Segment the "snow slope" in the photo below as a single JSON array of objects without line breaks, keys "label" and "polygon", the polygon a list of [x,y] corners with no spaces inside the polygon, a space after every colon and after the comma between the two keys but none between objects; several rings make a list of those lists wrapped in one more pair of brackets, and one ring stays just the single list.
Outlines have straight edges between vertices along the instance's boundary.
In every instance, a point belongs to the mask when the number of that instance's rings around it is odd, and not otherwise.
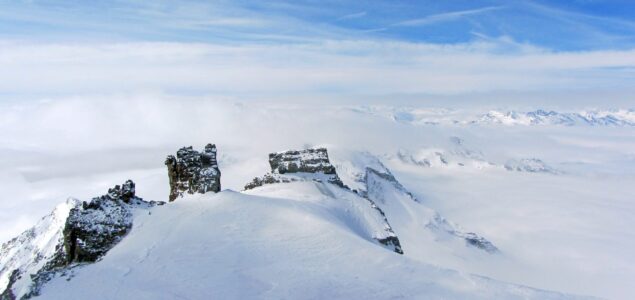
[{"label": "snow slope", "polygon": [[453,271],[421,263],[393,252],[369,241],[359,229],[359,225],[348,208],[333,206],[334,201],[326,190],[340,189],[334,185],[324,189],[323,183],[295,182],[270,185],[252,190],[249,195],[227,190],[216,194],[192,195],[165,206],[152,208],[151,214],[137,216],[134,221],[135,226],[128,236],[97,263],[74,269],[68,278],[56,278],[44,287],[41,299],[119,299],[123,298],[146,299],[299,299],[380,299],[399,298],[448,299],[568,299],[569,296],[503,283],[486,278]]}]

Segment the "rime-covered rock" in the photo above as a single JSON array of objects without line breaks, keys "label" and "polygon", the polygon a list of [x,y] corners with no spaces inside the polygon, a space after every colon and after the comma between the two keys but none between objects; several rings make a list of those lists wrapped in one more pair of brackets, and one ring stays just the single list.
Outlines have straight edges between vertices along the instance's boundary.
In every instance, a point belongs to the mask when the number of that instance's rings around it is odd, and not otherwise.
[{"label": "rime-covered rock", "polygon": [[311,180],[331,183],[344,188],[344,185],[338,176],[335,168],[329,160],[326,148],[318,148],[316,149],[294,150],[269,154],[269,163],[271,167],[271,173],[265,174],[264,176],[255,178],[245,186],[245,190],[256,188],[265,184],[291,182],[301,180]]},{"label": "rime-covered rock", "polygon": [[78,264],[95,262],[120,241],[132,228],[134,210],[138,208],[148,208],[164,202],[145,201],[135,195],[135,183],[129,179],[123,185],[110,188],[107,194],[83,202],[72,198],[57,206],[53,212],[43,218],[33,227],[3,245],[0,250],[0,299],[15,299],[28,298],[38,295],[40,287],[52,276],[69,269]]},{"label": "rime-covered rock", "polygon": [[70,210],[63,233],[64,237],[64,244],[67,263],[80,262],[93,262],[102,256],[126,235],[132,227],[132,207],[151,207],[157,202],[147,202],[135,196],[135,183],[128,179],[122,186],[117,185],[113,188],[109,189],[107,194],[82,203],[81,207],[77,206]]},{"label": "rime-covered rock", "polygon": [[316,148],[318,149],[293,150],[269,154],[269,163],[273,173],[283,174],[288,173],[297,173],[301,172],[308,173],[313,173],[336,174],[335,169],[329,160],[327,150],[326,148]]},{"label": "rime-covered rock", "polygon": [[176,156],[170,155],[166,158],[165,165],[167,166],[170,185],[170,191],[169,200],[172,201],[186,193],[192,194],[197,193],[219,192],[221,188],[220,179],[221,173],[219,169],[216,156],[217,150],[215,144],[207,144],[202,152],[195,151],[191,146],[182,148],[178,150]]}]

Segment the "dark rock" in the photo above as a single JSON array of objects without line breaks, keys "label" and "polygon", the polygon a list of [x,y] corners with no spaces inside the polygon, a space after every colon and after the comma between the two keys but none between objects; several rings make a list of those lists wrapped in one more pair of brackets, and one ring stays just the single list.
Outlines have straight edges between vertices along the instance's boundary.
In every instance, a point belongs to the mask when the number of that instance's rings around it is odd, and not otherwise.
[{"label": "dark rock", "polygon": [[[266,184],[291,182],[301,180],[312,180],[322,182],[322,181],[334,184],[344,188],[345,186],[337,174],[335,168],[330,162],[328,156],[327,149],[323,148],[307,149],[298,151],[294,150],[283,152],[269,154],[269,163],[271,167],[271,173],[265,174],[264,176],[255,178],[243,188],[247,190],[255,188]],[[304,176],[304,175],[316,174],[318,176]],[[297,175],[297,177],[289,176],[284,175]]]},{"label": "dark rock", "polygon": [[0,294],[0,300],[15,300],[16,298],[12,290],[13,284],[17,281],[20,274],[19,269],[18,271],[17,269],[12,271],[10,276],[9,277],[9,281],[7,285],[5,290],[1,293]]},{"label": "dark rock", "polygon": [[381,239],[377,239],[378,242],[386,246],[393,248],[396,253],[400,254],[404,254],[404,253],[401,247],[399,240],[396,236],[391,236]]},{"label": "dark rock", "polygon": [[220,179],[221,173],[218,167],[216,156],[217,154],[216,146],[212,144],[205,145],[204,152],[197,152],[190,146],[179,149],[176,156],[170,155],[167,157],[165,163],[168,169],[168,173],[170,185],[170,191],[169,200],[172,201],[181,196],[186,192],[190,194],[198,193],[219,192],[221,188]]},{"label": "dark rock", "polygon": [[64,241],[64,251],[66,258],[66,264],[77,262],[94,262],[102,256],[123,238],[132,228],[132,211],[133,207],[143,206],[148,207],[164,203],[148,202],[135,196],[135,183],[128,179],[121,187],[117,185],[113,188],[109,189],[107,194],[93,199],[88,202],[83,202],[81,207],[76,207],[71,209],[63,231]]},{"label": "dark rock", "polygon": [[327,150],[326,148],[318,148],[316,149],[307,149],[299,151],[289,151],[269,154],[269,162],[273,173],[283,174],[288,173],[299,173],[297,172],[313,173],[336,174],[335,168],[329,161]]},{"label": "dark rock", "polygon": [[251,182],[246,185],[245,185],[244,189],[247,190],[262,186],[266,184],[281,183],[286,183],[290,182],[297,181],[296,179],[287,177],[280,176],[276,174],[272,174],[268,173],[261,177],[257,177],[252,180]]}]

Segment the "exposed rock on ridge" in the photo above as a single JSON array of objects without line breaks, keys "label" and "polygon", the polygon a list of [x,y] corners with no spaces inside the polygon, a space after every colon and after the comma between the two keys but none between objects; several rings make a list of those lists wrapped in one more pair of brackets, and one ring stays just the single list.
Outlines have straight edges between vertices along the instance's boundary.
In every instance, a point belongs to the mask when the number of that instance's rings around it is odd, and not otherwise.
[{"label": "exposed rock on ridge", "polygon": [[129,180],[122,185],[109,189],[107,194],[85,202],[70,198],[41,220],[33,227],[12,240],[2,245],[0,249],[0,290],[3,290],[0,299],[23,299],[38,295],[42,285],[57,274],[64,273],[79,264],[95,262],[119,242],[132,228],[133,213],[135,208],[148,208],[165,202],[145,201],[135,195],[135,183]]},{"label": "exposed rock on ridge", "polygon": [[[303,179],[311,179],[317,181],[322,181],[334,184],[344,188],[344,185],[337,174],[335,167],[330,163],[326,147],[325,148],[307,149],[298,151],[294,150],[269,154],[269,163],[271,167],[271,172],[261,177],[257,177],[245,186],[245,190],[252,189],[266,184],[291,182]],[[283,175],[295,174],[299,176],[285,176]]]},{"label": "exposed rock on ridge", "polygon": [[68,264],[76,262],[93,262],[102,256],[124,237],[132,227],[132,207],[151,207],[158,203],[153,201],[147,202],[135,195],[135,183],[128,179],[120,188],[119,184],[108,190],[108,194],[94,198],[88,202],[83,202],[81,207],[76,207],[71,209],[63,232],[66,260]]},{"label": "exposed rock on ridge", "polygon": [[177,152],[176,157],[172,155],[167,156],[165,163],[168,169],[170,188],[169,200],[172,201],[186,193],[192,194],[196,193],[219,192],[221,188],[220,179],[221,173],[218,167],[217,158],[217,150],[215,144],[207,144],[202,152],[194,151],[192,146],[180,148]]}]

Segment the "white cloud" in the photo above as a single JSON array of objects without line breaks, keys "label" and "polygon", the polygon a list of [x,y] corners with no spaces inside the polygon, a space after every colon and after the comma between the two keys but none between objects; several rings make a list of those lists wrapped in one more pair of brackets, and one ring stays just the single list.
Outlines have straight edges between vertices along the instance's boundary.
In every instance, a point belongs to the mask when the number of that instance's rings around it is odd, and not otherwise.
[{"label": "white cloud", "polygon": [[367,15],[367,13],[366,11],[362,11],[362,12],[353,13],[341,16],[336,20],[347,20],[361,18]]},{"label": "white cloud", "polygon": [[347,41],[332,40],[306,43],[290,43],[281,45],[255,44],[228,45],[183,43],[50,44],[5,42],[0,45],[0,88],[5,94],[22,95],[52,93],[56,94],[109,93],[145,91],[164,91],[180,93],[220,93],[230,96],[251,95],[276,97],[297,94],[326,94],[335,91],[342,95],[373,95],[390,93],[457,94],[503,90],[521,91],[586,89],[627,88],[632,85],[633,73],[623,71],[635,68],[635,50],[627,50],[572,52],[553,52],[515,42],[508,37],[462,44],[448,45],[367,40]]}]

